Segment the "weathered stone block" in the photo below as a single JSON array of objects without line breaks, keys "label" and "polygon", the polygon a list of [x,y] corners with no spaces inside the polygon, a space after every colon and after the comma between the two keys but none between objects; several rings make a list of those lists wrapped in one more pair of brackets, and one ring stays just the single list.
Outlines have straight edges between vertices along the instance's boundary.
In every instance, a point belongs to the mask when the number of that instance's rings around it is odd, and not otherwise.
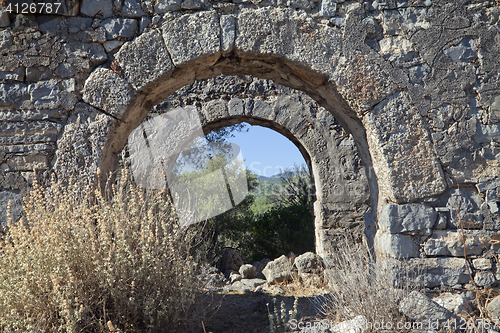
[{"label": "weathered stone block", "polygon": [[245,264],[240,267],[239,272],[243,279],[252,279],[256,277],[257,276],[257,272],[255,266],[249,264]]},{"label": "weathered stone block", "polygon": [[15,83],[13,84],[0,84],[0,107],[19,108],[22,104],[28,97],[28,90],[26,85],[21,83]]},{"label": "weathered stone block", "polygon": [[223,54],[225,55],[233,51],[234,47],[236,32],[236,20],[234,15],[221,15],[220,20],[221,31],[222,37],[221,42],[221,46]]},{"label": "weathered stone block", "polygon": [[324,0],[321,2],[320,15],[326,18],[329,18],[336,15],[337,6],[336,1],[337,0]]},{"label": "weathered stone block", "polygon": [[[91,65],[98,65],[104,63],[108,58],[106,53],[101,45],[92,43],[87,43],[72,42],[64,44],[61,48],[61,52],[67,57],[67,62],[74,66],[77,70],[89,69]],[[84,61],[87,60],[87,63]]]},{"label": "weathered stone block", "polygon": [[486,308],[489,318],[496,319],[500,318],[500,296],[496,296],[494,299],[487,304]]},{"label": "weathered stone block", "polygon": [[[426,255],[437,256],[449,256],[462,257],[464,254],[464,247],[461,232],[441,231],[436,230],[431,237],[424,244],[424,251]],[[481,255],[484,249],[483,241],[479,235],[471,234],[468,233],[464,235],[465,239],[465,250],[468,255]]]},{"label": "weathered stone block", "polygon": [[465,316],[469,315],[473,312],[471,300],[463,294],[453,294],[449,292],[441,294],[437,297],[433,298],[432,300],[441,306],[447,309],[456,315]]},{"label": "weathered stone block", "polygon": [[131,85],[137,90],[141,90],[148,84],[152,82],[172,69],[173,65],[170,59],[168,52],[165,47],[163,39],[159,32],[154,30],[140,36],[133,41],[125,44],[117,53],[115,57],[117,63],[123,70],[125,76]]},{"label": "weathered stone block", "polygon": [[441,167],[435,156],[433,147],[421,117],[415,109],[411,108],[412,103],[407,95],[401,92],[395,94],[379,104],[368,114],[364,117],[363,121],[367,131],[367,138],[378,179],[380,193],[393,201],[400,203],[442,193],[447,187]]},{"label": "weathered stone block", "polygon": [[159,0],[155,5],[154,7],[155,13],[160,14],[164,14],[170,11],[177,11],[181,9],[181,4],[182,0]]},{"label": "weathered stone block", "polygon": [[109,113],[116,117],[120,118],[133,98],[135,97],[136,93],[132,86],[121,77],[110,69],[98,68],[89,76],[85,83],[83,96],[83,100],[93,106]]},{"label": "weathered stone block", "polygon": [[290,278],[292,271],[292,266],[288,258],[284,255],[274,260],[269,262],[263,270],[262,272],[266,278],[267,282],[271,284],[281,282]]},{"label": "weathered stone block", "polygon": [[57,149],[55,157],[53,161],[53,167],[59,181],[68,182],[71,178],[75,181],[80,180],[85,184],[91,185],[94,183],[98,167],[100,163],[107,137],[112,126],[116,121],[108,115],[102,113],[90,106],[84,103],[78,103],[75,108],[64,129],[62,134],[57,142]]},{"label": "weathered stone block", "polygon": [[307,252],[298,256],[295,260],[294,264],[297,269],[299,273],[312,273],[317,274],[321,273],[324,269],[325,265],[322,258],[318,255],[311,252]]},{"label": "weathered stone block", "polygon": [[[237,35],[235,45],[237,54],[244,57],[245,53],[254,54],[279,56],[291,61],[296,62],[322,74],[329,75],[334,71],[334,67],[341,51],[341,35],[339,31],[331,27],[318,25],[307,16],[291,9],[277,8],[262,8],[255,10],[241,12],[238,17]],[[308,79],[306,74],[303,79]]]},{"label": "weathered stone block", "polygon": [[450,311],[440,305],[425,295],[417,291],[412,291],[408,296],[401,301],[398,307],[399,311],[408,317],[416,321],[419,321],[423,323],[434,323],[438,322],[440,327],[453,320],[459,320],[459,318]]},{"label": "weathered stone block", "polygon": [[484,258],[473,259],[473,265],[475,269],[480,270],[489,270],[492,268],[492,264],[490,259]]},{"label": "weathered stone block", "polygon": [[43,170],[47,170],[50,164],[46,153],[44,154],[38,153],[40,154],[35,154],[23,155],[19,156],[15,155],[7,160],[7,164],[11,171],[24,171]]},{"label": "weathered stone block", "polygon": [[493,272],[489,271],[480,271],[475,273],[474,280],[475,284],[480,287],[484,287],[489,286],[496,282],[498,282],[497,281]]},{"label": "weathered stone block", "polygon": [[36,83],[29,85],[28,90],[30,94],[31,100],[34,104],[36,108],[41,109],[55,109],[59,107],[61,103],[61,91],[58,85],[57,81],[51,80],[53,81],[44,81]]},{"label": "weathered stone block", "polygon": [[412,237],[407,235],[386,233],[380,230],[376,233],[375,240],[375,250],[378,256],[389,257],[399,259],[411,258],[415,258],[419,256],[419,247],[414,241]]},{"label": "weathered stone block", "polygon": [[486,182],[478,183],[476,186],[479,192],[482,192],[480,193],[490,190],[495,190],[498,188],[500,188],[500,178],[497,178]]},{"label": "weathered stone block", "polygon": [[122,12],[124,16],[132,18],[139,18],[145,15],[145,14],[141,7],[141,1],[139,0],[125,0],[123,3],[122,8]]},{"label": "weathered stone block", "polygon": [[398,205],[390,204],[384,207],[378,217],[379,224],[380,228],[390,233],[408,233],[413,234],[430,229],[432,229],[436,221],[437,213],[433,208],[425,205],[417,204]]},{"label": "weathered stone block", "polygon": [[120,37],[126,38],[130,38],[134,37],[138,29],[138,24],[137,20],[133,19],[115,18],[110,18],[105,20],[101,23],[101,27],[105,28],[107,39],[114,39]]},{"label": "weathered stone block", "polygon": [[463,284],[469,282],[471,278],[468,273],[465,259],[461,258],[427,258],[423,259],[410,259],[409,264],[416,273],[415,276],[415,283],[421,284],[430,288],[443,285],[444,286],[452,287],[458,284]]},{"label": "weathered stone block", "polygon": [[60,124],[54,122],[48,121],[13,122],[0,122],[0,145],[23,144],[42,142],[51,142],[56,141],[58,134],[62,127]]},{"label": "weathered stone block", "polygon": [[1,31],[0,32],[0,51],[8,50],[12,45],[12,31],[8,30],[3,30]]},{"label": "weathered stone block", "polygon": [[213,100],[203,105],[202,111],[207,121],[214,121],[221,118],[228,117],[229,115],[227,104],[225,101],[221,100]]},{"label": "weathered stone block", "polygon": [[198,60],[207,63],[214,62],[220,57],[221,45],[221,33],[219,17],[215,11],[208,11],[206,12],[198,12],[193,14],[185,15],[173,20],[165,22],[162,27],[164,41],[175,66],[203,57],[203,60]]}]

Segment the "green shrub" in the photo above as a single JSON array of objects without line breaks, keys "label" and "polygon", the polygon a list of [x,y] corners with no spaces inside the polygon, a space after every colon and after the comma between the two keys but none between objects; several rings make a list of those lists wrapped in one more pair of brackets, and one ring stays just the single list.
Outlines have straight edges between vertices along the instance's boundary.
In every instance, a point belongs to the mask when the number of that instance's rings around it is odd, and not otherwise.
[{"label": "green shrub", "polygon": [[24,203],[25,217],[17,223],[9,222],[8,230],[0,241],[0,332],[107,332],[118,329],[128,332],[177,332],[182,322],[188,320],[188,314],[198,289],[198,283],[194,274],[197,265],[190,253],[195,235],[192,229],[180,231],[170,198],[163,192],[145,192],[132,185],[125,171],[116,186],[112,186],[106,198],[98,191],[91,193],[74,184],[63,186],[54,182],[45,190],[35,182],[33,191]]}]

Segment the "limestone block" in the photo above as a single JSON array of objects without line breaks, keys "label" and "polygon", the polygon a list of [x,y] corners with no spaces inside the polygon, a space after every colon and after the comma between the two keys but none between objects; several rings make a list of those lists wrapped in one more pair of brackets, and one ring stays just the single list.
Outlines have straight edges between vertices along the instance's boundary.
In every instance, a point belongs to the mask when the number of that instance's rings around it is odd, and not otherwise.
[{"label": "limestone block", "polygon": [[493,142],[500,143],[500,123],[498,123],[490,125],[486,125],[478,123],[477,122],[477,126],[475,138],[474,138],[477,143],[489,143]]},{"label": "limestone block", "polygon": [[434,208],[420,204],[414,204],[398,205],[390,204],[385,206],[384,206],[378,217],[378,220],[380,228],[392,234],[399,233],[407,233],[414,234],[418,232],[433,228],[437,218],[437,214]]},{"label": "limestone block", "polygon": [[131,101],[137,95],[130,84],[112,70],[104,68],[98,68],[88,77],[85,83],[83,96],[83,100],[87,103],[97,108],[101,109],[114,116],[120,118],[123,114]]},{"label": "limestone block", "polygon": [[177,11],[181,9],[181,4],[182,0],[160,0],[155,4],[154,9],[156,14],[164,14],[170,11]]},{"label": "limestone block", "polygon": [[226,102],[222,100],[212,100],[203,105],[202,110],[203,113],[208,122],[213,121],[214,121],[221,118],[227,117],[229,116],[228,107]]},{"label": "limestone block", "polygon": [[139,0],[125,0],[123,1],[122,10],[122,14],[127,17],[134,18],[138,18],[144,16],[145,14],[141,7],[141,1]]},{"label": "limestone block", "polygon": [[478,183],[476,186],[479,192],[481,192],[481,193],[489,190],[493,190],[499,188],[500,188],[500,178],[497,178],[486,182]]},{"label": "limestone block", "polygon": [[125,44],[115,55],[116,62],[124,72],[124,76],[133,87],[137,90],[141,90],[148,84],[171,70],[173,66],[163,41],[162,37],[158,31],[153,30],[140,36],[133,41]]},{"label": "limestone block", "polygon": [[28,90],[26,84],[20,83],[15,83],[13,84],[0,84],[0,107],[19,108],[26,99],[28,99]]},{"label": "limestone block", "polygon": [[450,321],[455,320],[459,321],[459,318],[450,311],[429,298],[425,295],[417,291],[412,291],[409,295],[402,300],[398,306],[398,310],[413,320],[422,322],[423,323],[432,323],[439,322],[440,327]]},{"label": "limestone block", "polygon": [[162,25],[163,37],[168,51],[175,66],[203,57],[203,62],[206,63],[214,62],[219,58],[221,49],[221,33],[219,17],[215,11],[197,12],[198,13],[184,15],[176,19],[166,22]]},{"label": "limestone block", "polygon": [[320,15],[323,17],[328,18],[332,17],[336,15],[337,5],[336,0],[323,0],[321,3],[320,11]]},{"label": "limestone block", "polygon": [[58,179],[64,182],[68,182],[71,177],[74,180],[81,180],[85,184],[92,185],[95,180],[98,167],[103,153],[103,149],[111,127],[116,122],[113,118],[84,103],[78,103],[64,128],[63,132],[57,142],[57,149],[55,157],[53,161],[54,169]]},{"label": "limestone block", "polygon": [[[286,8],[260,8],[255,10],[241,12],[238,17],[237,35],[235,45],[237,54],[243,58],[247,54],[275,55],[308,67],[327,76],[333,72],[341,50],[341,33],[335,28],[316,24],[312,19],[305,14]],[[304,80],[312,79],[304,73]]]},{"label": "limestone block", "polygon": [[229,102],[228,106],[229,108],[229,114],[232,116],[236,116],[245,114],[244,113],[244,101],[238,98],[232,98]]},{"label": "limestone block", "polygon": [[274,112],[272,107],[271,104],[265,101],[259,100],[255,100],[254,102],[254,106],[252,111],[252,115],[255,117],[266,119],[270,119],[270,118]]},{"label": "limestone block", "polygon": [[112,17],[113,13],[113,9],[112,0],[82,0],[80,7],[80,12],[90,17],[100,16],[104,18]]},{"label": "limestone block", "polygon": [[111,40],[103,43],[103,46],[106,52],[109,53],[114,50],[118,48],[124,44],[124,42],[123,41],[115,40]]},{"label": "limestone block", "polygon": [[484,287],[489,286],[496,282],[498,282],[497,281],[493,272],[489,271],[480,271],[475,273],[474,280],[475,284],[480,287]]},{"label": "limestone block", "polygon": [[181,8],[184,9],[200,9],[206,1],[202,0],[183,0],[181,4]]},{"label": "limestone block", "polygon": [[500,317],[500,296],[497,296],[487,304],[486,308],[488,315],[489,318],[494,319],[499,319]]},{"label": "limestone block", "polygon": [[151,24],[151,20],[148,17],[144,16],[142,16],[140,21],[139,28],[139,32],[141,33]]},{"label": "limestone block", "polygon": [[262,272],[266,278],[267,282],[271,284],[278,283],[287,280],[291,277],[292,270],[292,266],[288,258],[284,254],[282,256],[268,263]]},{"label": "limestone block", "polygon": [[40,142],[53,142],[57,140],[57,135],[61,129],[62,125],[51,121],[41,121],[19,122],[8,122],[0,122],[0,145],[24,144]]},{"label": "limestone block", "polygon": [[480,270],[488,270],[492,269],[492,264],[490,259],[484,258],[473,259],[473,265],[475,269]]},{"label": "limestone block", "polygon": [[236,32],[236,20],[234,15],[221,15],[220,20],[221,32],[222,36],[221,43],[222,51],[224,55],[229,53],[233,51],[234,47]]},{"label": "limestone block", "polygon": [[[431,237],[424,244],[424,251],[427,255],[438,256],[449,256],[462,257],[464,254],[464,247],[461,232],[444,231],[436,230]],[[467,255],[481,255],[485,247],[482,244],[482,240],[480,236],[475,234],[465,234],[465,248]]]},{"label": "limestone block", "polygon": [[256,277],[257,275],[256,267],[252,265],[248,264],[245,264],[240,267],[239,272],[243,279],[252,279]]},{"label": "limestone block", "polygon": [[61,103],[61,91],[58,85],[58,82],[54,80],[49,81],[43,81],[28,85],[28,92],[29,90],[31,100],[34,104],[37,109],[55,109],[59,107]]},{"label": "limestone block", "polygon": [[76,68],[77,70],[88,69],[92,66],[101,64],[107,61],[108,57],[103,48],[100,44],[90,43],[70,42],[62,45],[61,52],[68,57],[66,61]]},{"label": "limestone block", "polygon": [[47,170],[50,164],[48,157],[46,153],[40,153],[32,154],[34,153],[26,155],[15,155],[7,160],[7,165],[9,166],[9,170],[14,171],[24,171],[43,170]]},{"label": "limestone block", "polygon": [[130,38],[134,37],[138,29],[138,24],[137,20],[133,19],[117,18],[110,18],[102,21],[101,26],[105,29],[106,33],[106,38],[109,40],[114,39],[120,37],[126,38]]},{"label": "limestone block", "polygon": [[386,233],[380,230],[376,232],[375,241],[375,251],[378,256],[395,258],[398,259],[410,258],[414,258],[419,256],[419,247],[414,241],[412,237],[407,235]]},{"label": "limestone block", "polygon": [[446,188],[446,184],[441,167],[435,157],[433,147],[421,117],[416,109],[412,108],[409,97],[404,92],[398,92],[379,104],[362,119],[367,131],[367,138],[379,184],[379,191],[393,201],[400,203],[442,193]]},{"label": "limestone block", "polygon": [[414,47],[412,42],[404,37],[398,36],[389,36],[379,41],[380,53],[383,55],[391,55],[403,53],[408,53],[414,51]]},{"label": "limestone block", "polygon": [[312,3],[308,0],[289,0],[289,6],[292,8],[311,9],[313,7]]},{"label": "limestone block", "polygon": [[467,270],[465,258],[426,258],[424,259],[411,259],[409,263],[413,270],[417,273],[415,277],[415,282],[430,288],[442,285],[452,287],[458,284],[463,284],[470,281],[470,277]]},{"label": "limestone block", "polygon": [[312,273],[317,274],[321,273],[324,269],[325,265],[322,258],[318,255],[311,252],[307,252],[298,256],[295,260],[294,264],[297,269],[300,273]]},{"label": "limestone block", "polygon": [[452,312],[456,315],[470,315],[472,312],[472,304],[470,299],[463,294],[453,294],[449,292],[446,292],[432,299],[436,303]]}]

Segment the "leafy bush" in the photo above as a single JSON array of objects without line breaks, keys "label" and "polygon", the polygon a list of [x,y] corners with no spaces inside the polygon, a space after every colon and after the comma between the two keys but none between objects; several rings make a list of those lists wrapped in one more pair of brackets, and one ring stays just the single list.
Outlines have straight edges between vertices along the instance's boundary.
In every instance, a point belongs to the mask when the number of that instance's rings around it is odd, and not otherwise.
[{"label": "leafy bush", "polygon": [[306,205],[294,204],[290,206],[278,206],[258,216],[250,223],[252,230],[252,241],[248,246],[252,255],[252,260],[260,260],[263,258],[276,258],[291,251],[295,253],[300,254],[310,251],[314,251],[314,225],[311,213],[311,208]]},{"label": "leafy bush", "polygon": [[0,239],[0,332],[107,332],[116,328],[128,332],[143,332],[178,331],[182,322],[188,320],[189,310],[195,299],[198,283],[194,274],[197,265],[191,254],[191,246],[196,236],[192,230],[180,230],[169,197],[163,192],[145,192],[133,186],[125,172],[106,198],[98,191],[91,194],[77,185],[62,186],[53,181],[51,186],[45,190],[35,182],[33,191],[24,203],[25,217],[17,223],[10,221],[7,233]]}]

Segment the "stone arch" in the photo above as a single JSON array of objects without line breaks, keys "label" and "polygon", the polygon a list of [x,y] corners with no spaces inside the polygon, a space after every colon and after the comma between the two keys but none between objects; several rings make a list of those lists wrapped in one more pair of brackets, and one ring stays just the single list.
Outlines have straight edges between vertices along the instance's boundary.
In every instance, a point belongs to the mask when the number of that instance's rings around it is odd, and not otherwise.
[{"label": "stone arch", "polygon": [[[367,171],[370,188],[372,212],[376,215],[379,205],[388,202],[405,203],[440,194],[447,186],[421,118],[413,105],[414,93],[403,91],[405,80],[392,71],[363,44],[358,42],[359,36],[350,34],[366,34],[360,23],[360,7],[348,14],[344,33],[334,27],[317,23],[304,12],[280,8],[243,9],[238,14],[220,14],[213,10],[166,17],[159,27],[150,29],[134,40],[124,44],[116,54],[110,68],[101,67],[92,72],[85,84],[82,107],[85,114],[92,113],[88,110],[95,107],[107,114],[97,128],[105,138],[100,146],[96,148],[94,168],[99,165],[105,176],[116,162],[116,153],[122,149],[128,135],[142,120],[154,105],[181,87],[194,81],[206,79],[220,74],[231,75],[245,74],[272,80],[280,84],[303,91],[327,109],[352,136]],[[324,237],[330,239],[335,236],[334,232]]]},{"label": "stone arch", "polygon": [[[196,105],[203,131],[207,134],[212,130],[242,122],[267,127],[285,136],[297,146],[308,166],[315,184],[316,200],[314,204],[316,249],[318,253],[327,254],[333,251],[336,239],[332,234],[342,235],[348,230],[350,235],[360,240],[364,238],[365,229],[364,216],[369,210],[369,189],[366,169],[362,164],[355,144],[351,134],[347,133],[331,114],[304,93],[275,84],[271,81],[247,77],[224,77],[197,82],[178,91],[151,111],[156,115],[161,114],[181,106]],[[211,91],[210,86],[222,86]],[[264,93],[262,88],[269,89],[269,94]],[[227,96],[231,92],[238,97]],[[253,90],[249,88],[259,86]]]}]

